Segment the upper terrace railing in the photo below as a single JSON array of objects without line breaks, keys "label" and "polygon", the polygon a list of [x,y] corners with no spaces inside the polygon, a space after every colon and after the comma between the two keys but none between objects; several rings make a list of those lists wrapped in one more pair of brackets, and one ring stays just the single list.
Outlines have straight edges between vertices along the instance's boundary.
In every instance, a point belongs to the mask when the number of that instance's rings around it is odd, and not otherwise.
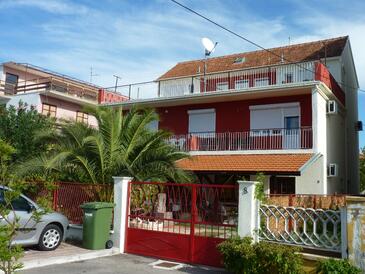
[{"label": "upper terrace railing", "polygon": [[181,135],[172,135],[167,141],[178,149],[184,151],[230,151],[253,150],[273,150],[296,149],[311,149],[313,145],[312,131],[312,127],[304,127],[296,129],[262,129],[239,132],[209,133],[193,133]]},{"label": "upper terrace railing", "polygon": [[[209,73],[209,65],[208,72],[205,77],[201,74],[193,76],[150,82],[145,82],[127,85],[123,85],[116,88],[116,91],[126,96],[131,99],[153,98],[164,97],[162,98],[185,96],[219,91],[223,92],[244,91],[248,91],[257,88],[262,88],[278,86],[286,86],[313,81],[321,81],[334,91],[335,95],[344,99],[344,94],[342,90],[324,65],[318,62],[305,62],[293,64],[283,64],[279,65],[217,73]],[[115,87],[108,89],[114,91]]]},{"label": "upper terrace railing", "polygon": [[30,80],[24,81],[19,81],[16,85],[0,81],[0,93],[7,95],[13,95],[26,93],[33,92],[37,92],[54,91],[76,97],[91,101],[97,102],[98,98],[98,90],[79,85],[74,85],[69,82],[64,81],[51,77],[46,77],[42,78],[38,78]]}]

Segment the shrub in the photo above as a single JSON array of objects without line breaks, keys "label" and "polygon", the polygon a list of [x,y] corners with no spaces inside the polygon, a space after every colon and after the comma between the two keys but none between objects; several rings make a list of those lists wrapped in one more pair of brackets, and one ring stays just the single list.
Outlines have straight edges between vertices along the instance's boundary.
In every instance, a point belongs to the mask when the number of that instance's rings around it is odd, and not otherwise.
[{"label": "shrub", "polygon": [[264,242],[254,243],[250,237],[243,238],[235,238],[227,240],[218,246],[219,251],[222,253],[225,267],[227,270],[236,274],[243,274],[247,273],[254,274],[264,274],[268,273],[273,274],[289,274],[302,273],[303,260],[300,254],[299,255],[300,248]]},{"label": "shrub", "polygon": [[317,268],[316,273],[327,274],[354,274],[361,273],[360,269],[352,265],[351,265],[349,261],[345,259],[339,260],[332,259],[328,259],[326,260],[320,261]]}]

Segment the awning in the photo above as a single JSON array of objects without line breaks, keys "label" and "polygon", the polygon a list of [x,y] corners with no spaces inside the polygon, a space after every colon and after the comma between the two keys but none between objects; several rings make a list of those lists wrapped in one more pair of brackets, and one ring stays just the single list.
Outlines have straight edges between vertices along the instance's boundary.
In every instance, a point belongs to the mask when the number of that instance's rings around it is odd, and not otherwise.
[{"label": "awning", "polygon": [[259,172],[272,173],[300,173],[300,168],[312,158],[313,154],[248,154],[244,155],[240,154],[241,155],[194,155],[187,159],[184,159],[177,161],[177,166],[185,170],[194,171],[229,172],[251,172],[255,173]]}]

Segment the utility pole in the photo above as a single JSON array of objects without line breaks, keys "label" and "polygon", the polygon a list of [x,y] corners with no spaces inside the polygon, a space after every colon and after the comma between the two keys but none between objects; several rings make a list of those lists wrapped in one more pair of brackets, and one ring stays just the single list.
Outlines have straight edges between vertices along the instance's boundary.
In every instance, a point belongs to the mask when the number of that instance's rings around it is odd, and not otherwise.
[{"label": "utility pole", "polygon": [[117,75],[113,75],[113,78],[114,76],[116,81],[115,82],[115,93],[117,90],[118,82],[119,78],[120,80],[123,78]]},{"label": "utility pole", "polygon": [[98,74],[94,74],[92,65],[90,68],[90,83],[92,83],[93,79],[93,77],[98,76],[100,76]]}]

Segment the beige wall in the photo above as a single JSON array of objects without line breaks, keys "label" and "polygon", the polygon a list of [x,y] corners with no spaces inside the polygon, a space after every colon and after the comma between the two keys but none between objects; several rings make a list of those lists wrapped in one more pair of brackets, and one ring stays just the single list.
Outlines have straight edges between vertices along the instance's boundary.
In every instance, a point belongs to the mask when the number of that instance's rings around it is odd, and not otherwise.
[{"label": "beige wall", "polygon": [[310,163],[307,167],[302,170],[301,176],[296,176],[296,193],[301,194],[326,194],[323,187],[324,183],[323,181],[326,177],[325,174],[325,170],[323,169],[324,163],[324,158],[321,154],[314,162]]},{"label": "beige wall", "polygon": [[[57,106],[56,117],[58,119],[72,120],[76,120],[76,117],[77,111],[83,111],[83,106],[81,105],[65,101],[60,100],[49,96],[43,95],[41,95],[41,103],[38,109],[40,113],[42,110],[42,103],[50,104],[53,105]],[[96,120],[93,116],[89,115],[88,119],[88,123],[93,126],[97,126]]]}]

